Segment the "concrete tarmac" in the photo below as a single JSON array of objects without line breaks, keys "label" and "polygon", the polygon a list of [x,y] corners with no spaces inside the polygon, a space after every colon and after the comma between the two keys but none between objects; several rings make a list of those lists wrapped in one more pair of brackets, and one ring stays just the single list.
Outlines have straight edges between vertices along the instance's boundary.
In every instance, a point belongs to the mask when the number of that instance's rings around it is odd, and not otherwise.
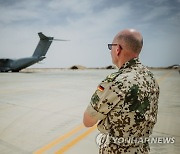
[{"label": "concrete tarmac", "polygon": [[[116,70],[62,70],[56,69],[28,70],[28,69],[20,73],[1,73],[0,76],[0,154],[28,154],[32,153],[37,154],[43,153],[48,154],[55,153],[78,154],[94,154],[98,153],[98,147],[96,144],[95,140],[98,133],[96,127],[90,128],[85,128],[82,123],[83,113],[87,106],[93,93],[96,89],[97,85],[109,74]],[[151,144],[151,154],[178,154],[180,150],[180,94],[180,75],[178,70],[157,70],[153,69],[152,71],[155,75],[160,85],[160,95],[158,121],[153,132],[153,137],[167,137],[175,139],[174,143],[156,143]]]}]

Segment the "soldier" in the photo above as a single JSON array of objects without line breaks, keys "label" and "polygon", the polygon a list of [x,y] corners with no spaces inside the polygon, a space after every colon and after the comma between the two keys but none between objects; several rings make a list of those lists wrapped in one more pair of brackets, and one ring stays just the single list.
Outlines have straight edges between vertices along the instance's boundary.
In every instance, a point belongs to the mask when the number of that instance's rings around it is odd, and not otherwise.
[{"label": "soldier", "polygon": [[[155,79],[153,74],[143,65],[141,63],[138,58],[143,45],[143,39],[140,33],[133,29],[127,29],[118,33],[114,38],[112,44],[108,44],[108,47],[111,52],[112,61],[119,69],[117,72],[113,73],[108,76],[98,85],[97,89],[93,95],[91,99],[90,103],[84,113],[83,122],[86,127],[91,127],[98,122],[97,127],[101,134],[99,152],[101,154],[119,154],[123,153],[136,154],[147,154],[150,150],[149,145],[147,140],[138,142],[140,138],[144,139],[147,138],[152,134],[152,130],[157,120],[158,103],[159,93],[159,87]],[[127,142],[129,138],[132,142]]]}]

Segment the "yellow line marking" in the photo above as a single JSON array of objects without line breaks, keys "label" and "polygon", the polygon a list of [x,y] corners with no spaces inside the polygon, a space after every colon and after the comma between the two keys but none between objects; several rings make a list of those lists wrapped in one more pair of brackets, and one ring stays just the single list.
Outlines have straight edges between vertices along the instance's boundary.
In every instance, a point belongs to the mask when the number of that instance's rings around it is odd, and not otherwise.
[{"label": "yellow line marking", "polygon": [[158,82],[159,83],[166,78],[172,74],[172,71],[169,72],[162,76],[157,80]]},{"label": "yellow line marking", "polygon": [[82,134],[77,137],[73,140],[57,151],[56,154],[62,154],[77,143],[91,133],[98,127],[96,125],[90,128]]},{"label": "yellow line marking", "polygon": [[33,153],[36,154],[41,154],[47,150],[48,150],[54,146],[58,144],[67,138],[76,133],[82,129],[86,127],[82,124],[81,124],[69,132],[60,137],[47,145],[43,147],[35,152]]}]

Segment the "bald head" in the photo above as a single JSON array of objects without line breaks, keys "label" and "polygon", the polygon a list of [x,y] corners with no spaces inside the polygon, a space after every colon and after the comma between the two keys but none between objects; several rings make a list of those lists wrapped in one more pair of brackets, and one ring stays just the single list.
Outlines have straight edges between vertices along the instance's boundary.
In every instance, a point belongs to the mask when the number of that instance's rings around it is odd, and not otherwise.
[{"label": "bald head", "polygon": [[126,29],[122,31],[117,34],[114,39],[115,40],[119,42],[122,42],[124,46],[124,50],[125,49],[129,51],[133,52],[137,54],[139,54],[142,48],[143,44],[143,38],[141,34],[139,33],[141,32],[139,32],[134,29]]}]

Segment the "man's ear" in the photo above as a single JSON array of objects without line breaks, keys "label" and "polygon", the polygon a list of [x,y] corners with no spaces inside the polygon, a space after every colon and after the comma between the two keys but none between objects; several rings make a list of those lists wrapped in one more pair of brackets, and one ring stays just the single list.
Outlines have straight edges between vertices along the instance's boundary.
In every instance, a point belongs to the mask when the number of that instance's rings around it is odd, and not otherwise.
[{"label": "man's ear", "polygon": [[121,52],[121,48],[119,46],[116,50],[117,56],[119,56]]}]

